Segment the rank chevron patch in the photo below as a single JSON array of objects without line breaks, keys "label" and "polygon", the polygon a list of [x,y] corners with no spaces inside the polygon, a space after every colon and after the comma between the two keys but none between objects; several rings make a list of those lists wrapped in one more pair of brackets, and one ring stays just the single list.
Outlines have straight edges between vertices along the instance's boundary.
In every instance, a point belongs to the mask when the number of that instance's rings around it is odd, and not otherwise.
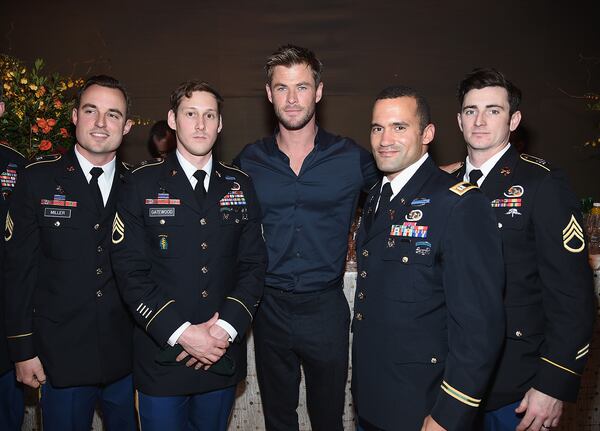
[{"label": "rank chevron patch", "polygon": [[12,238],[14,227],[14,223],[11,217],[10,212],[8,212],[6,217],[5,226],[5,237],[4,237],[7,242]]},{"label": "rank chevron patch", "polygon": [[116,213],[115,216],[113,223],[112,232],[112,236],[111,236],[113,245],[114,244],[118,244],[124,239],[125,229],[124,224],[120,218],[118,213]]},{"label": "rank chevron patch", "polygon": [[[582,228],[581,227],[573,215],[572,215],[569,222],[563,231],[563,244],[565,249],[570,252],[575,253],[581,252],[585,246],[585,242]],[[572,241],[576,243],[571,246],[569,245]]]}]

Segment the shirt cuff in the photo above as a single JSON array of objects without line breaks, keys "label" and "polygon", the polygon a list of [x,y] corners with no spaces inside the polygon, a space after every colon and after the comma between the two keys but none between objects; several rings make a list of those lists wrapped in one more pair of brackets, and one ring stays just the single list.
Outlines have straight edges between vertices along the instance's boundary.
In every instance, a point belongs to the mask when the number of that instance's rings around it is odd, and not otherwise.
[{"label": "shirt cuff", "polygon": [[172,347],[176,344],[177,344],[178,339],[185,330],[192,324],[188,321],[183,324],[171,335],[167,341],[167,344],[171,346]]},{"label": "shirt cuff", "polygon": [[228,333],[230,337],[228,341],[233,342],[238,334],[235,328],[230,324],[228,322],[221,319],[218,319],[216,323],[215,324],[219,326],[223,329]]}]

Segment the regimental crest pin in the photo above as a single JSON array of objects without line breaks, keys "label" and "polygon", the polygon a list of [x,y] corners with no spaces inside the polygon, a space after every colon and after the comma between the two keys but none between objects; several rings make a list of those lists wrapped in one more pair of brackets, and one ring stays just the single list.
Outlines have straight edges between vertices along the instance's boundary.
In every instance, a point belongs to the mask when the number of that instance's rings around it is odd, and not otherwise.
[{"label": "regimental crest pin", "polygon": [[508,167],[503,167],[502,169],[501,167],[500,173],[501,175],[506,176],[510,175],[511,171],[512,170]]}]

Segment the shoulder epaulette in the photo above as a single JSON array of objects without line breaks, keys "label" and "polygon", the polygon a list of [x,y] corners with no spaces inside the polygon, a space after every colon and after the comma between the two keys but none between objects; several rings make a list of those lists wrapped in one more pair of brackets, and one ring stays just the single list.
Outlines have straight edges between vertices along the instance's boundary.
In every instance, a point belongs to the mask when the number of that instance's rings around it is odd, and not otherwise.
[{"label": "shoulder epaulette", "polygon": [[50,154],[46,155],[41,155],[36,157],[33,162],[27,165],[26,168],[30,168],[32,166],[43,163],[48,163],[55,162],[61,159],[62,156],[59,154]]},{"label": "shoulder epaulette", "polygon": [[[456,174],[460,169],[462,169],[465,163],[462,160],[460,163],[459,161],[457,167],[453,170],[449,172],[452,176],[452,174]],[[452,166],[454,164],[452,164],[448,166]]]},{"label": "shoulder epaulette", "polygon": [[546,160],[527,154],[524,153],[520,155],[520,157],[523,161],[536,165],[548,171],[550,171],[550,169]]},{"label": "shoulder epaulette", "polygon": [[468,182],[467,182],[462,181],[449,188],[449,190],[458,195],[461,196],[463,195],[470,190],[475,189],[479,188],[478,187]]},{"label": "shoulder epaulette", "polygon": [[122,161],[121,162],[122,165],[127,171],[131,171],[134,167],[134,165],[130,163]]},{"label": "shoulder epaulette", "polygon": [[137,171],[146,167],[152,166],[156,166],[162,164],[165,160],[161,158],[155,158],[157,159],[152,159],[143,161],[138,164],[137,166],[133,167],[131,172],[134,173]]},{"label": "shoulder epaulette", "polygon": [[19,155],[24,158],[26,157],[16,149],[5,144],[0,143],[0,147],[1,146]]},{"label": "shoulder epaulette", "polygon": [[220,161],[218,163],[225,168],[233,170],[239,172],[245,176],[248,177],[248,174],[247,174],[239,168],[228,165]]}]

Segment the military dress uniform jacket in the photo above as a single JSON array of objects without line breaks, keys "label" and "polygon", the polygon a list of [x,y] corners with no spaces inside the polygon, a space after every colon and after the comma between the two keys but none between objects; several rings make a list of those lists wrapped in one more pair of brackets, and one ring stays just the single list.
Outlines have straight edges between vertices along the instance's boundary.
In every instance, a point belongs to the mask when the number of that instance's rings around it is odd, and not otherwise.
[{"label": "military dress uniform jacket", "polygon": [[[134,337],[134,377],[136,388],[148,395],[173,396],[211,391],[236,384],[246,376],[246,356],[245,333],[249,328],[262,295],[266,262],[266,252],[259,219],[260,211],[251,181],[242,171],[215,163],[212,170],[208,192],[201,208],[190,183],[173,152],[163,161],[151,163],[134,170],[121,197],[113,229],[113,261],[122,294],[137,322]],[[189,369],[182,363],[174,366],[159,364],[156,359],[172,334],[186,321],[196,324],[209,320],[218,310],[220,318],[232,325],[239,332],[226,354],[236,362],[236,373],[231,376],[221,376],[210,371]]]},{"label": "military dress uniform jacket", "polygon": [[448,431],[465,431],[470,430],[500,352],[505,324],[502,306],[504,275],[501,252],[501,242],[489,204],[481,192],[467,183],[457,183],[450,175],[441,172],[429,157],[391,202],[388,214],[374,214],[381,183],[374,187],[367,198],[362,222],[357,235],[358,276],[353,323],[353,376],[352,389],[359,416],[375,426],[385,430],[420,430],[425,416],[430,415]]},{"label": "military dress uniform jacket", "polygon": [[[0,220],[5,221],[10,198],[16,184],[21,168],[26,164],[26,159],[17,151],[0,143]],[[12,368],[13,365],[9,357],[5,333],[5,322],[4,315],[5,305],[4,282],[4,264],[5,250],[4,241],[0,241],[0,338],[0,376]]]},{"label": "military dress uniform jacket", "polygon": [[115,212],[116,198],[127,169],[118,160],[109,199],[103,211],[97,210],[91,189],[81,169],[73,150],[62,156],[50,156],[30,164],[23,170],[13,196],[6,222],[5,236],[6,244],[7,335],[12,361],[22,361],[38,356],[52,385],[59,387],[106,384],[117,380],[131,372],[131,338],[133,322],[119,295],[111,268],[109,252],[111,225]]},{"label": "military dress uniform jacket", "polygon": [[[506,278],[505,304],[507,320],[506,343],[500,364],[494,378],[486,409],[493,410],[520,400],[531,387],[563,401],[576,401],[581,375],[588,356],[596,305],[594,296],[592,274],[588,262],[582,227],[580,205],[562,172],[549,166],[544,160],[528,155],[521,155],[511,146],[481,183],[481,189],[489,199],[496,216],[503,243]],[[457,172],[461,180],[465,173],[463,168]]]}]

